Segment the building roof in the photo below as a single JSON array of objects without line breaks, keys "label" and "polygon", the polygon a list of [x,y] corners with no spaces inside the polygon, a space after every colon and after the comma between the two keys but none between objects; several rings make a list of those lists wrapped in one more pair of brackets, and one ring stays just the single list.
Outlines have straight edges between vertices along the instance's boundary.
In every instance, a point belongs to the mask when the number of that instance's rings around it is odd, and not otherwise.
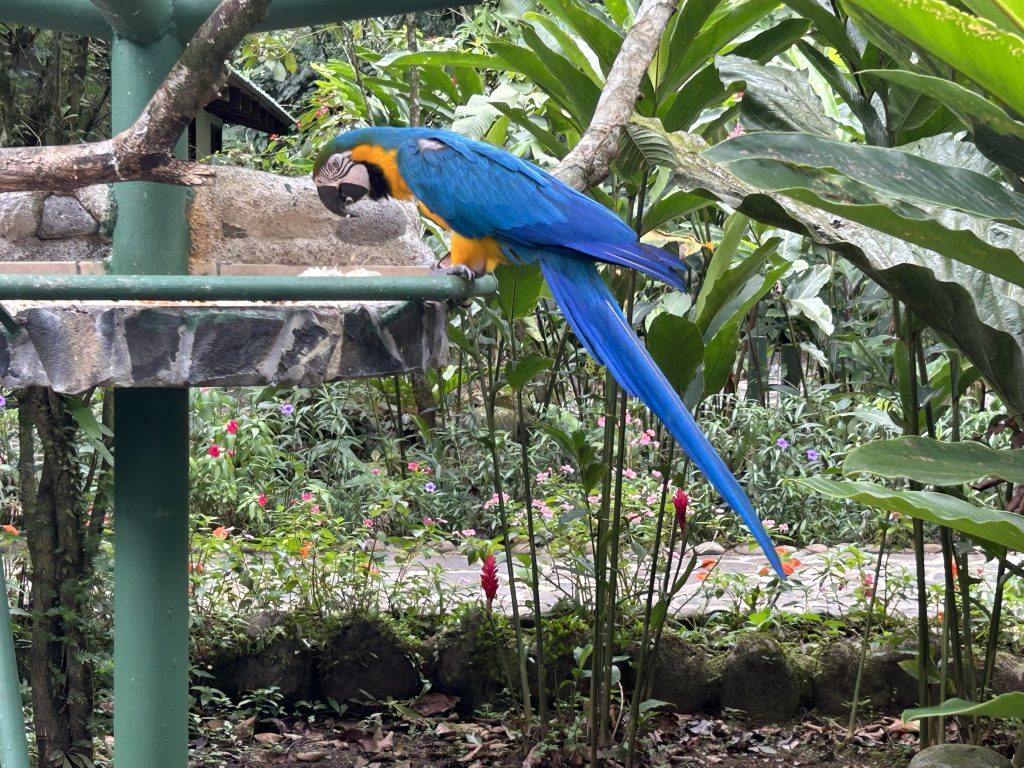
[{"label": "building roof", "polygon": [[252,81],[233,68],[229,67],[229,74],[225,86],[218,97],[206,105],[206,111],[222,119],[226,122],[243,126],[267,133],[288,133],[296,123],[296,119],[280,104]]}]

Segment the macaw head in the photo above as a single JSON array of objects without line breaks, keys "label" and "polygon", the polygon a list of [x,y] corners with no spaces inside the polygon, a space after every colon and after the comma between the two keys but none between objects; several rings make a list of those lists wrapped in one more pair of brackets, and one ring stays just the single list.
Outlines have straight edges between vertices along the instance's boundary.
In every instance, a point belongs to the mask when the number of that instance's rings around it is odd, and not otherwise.
[{"label": "macaw head", "polygon": [[396,158],[398,146],[405,137],[401,128],[361,128],[343,133],[322,147],[317,155],[312,175],[320,198],[326,208],[339,215],[345,215],[345,208],[366,196],[374,200],[389,196],[401,199],[411,199],[411,193],[398,171]]}]

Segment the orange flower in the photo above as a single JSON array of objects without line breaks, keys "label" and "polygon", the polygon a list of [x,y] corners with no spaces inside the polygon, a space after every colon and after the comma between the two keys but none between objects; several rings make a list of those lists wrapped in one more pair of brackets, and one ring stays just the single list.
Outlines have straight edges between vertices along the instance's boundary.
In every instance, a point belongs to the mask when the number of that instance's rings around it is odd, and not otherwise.
[{"label": "orange flower", "polygon": [[791,575],[797,568],[800,564],[799,561],[784,561],[782,564],[782,568],[783,574],[787,576]]},{"label": "orange flower", "polygon": [[787,554],[788,550],[785,546],[778,546],[774,548],[776,549],[775,550],[779,555],[783,555]]},{"label": "orange flower", "polygon": [[6,524],[1,526],[2,530],[13,536],[18,536],[19,532],[17,528],[10,524]]},{"label": "orange flower", "polygon": [[706,580],[710,572],[703,570],[698,570],[695,575],[696,581],[702,582]]},{"label": "orange flower", "polygon": [[229,530],[223,526],[219,526],[212,531],[212,536],[221,540],[225,540],[229,535]]},{"label": "orange flower", "polygon": [[298,553],[301,558],[306,558],[309,554],[311,547],[311,542],[307,542],[298,548]]},{"label": "orange flower", "polygon": [[769,566],[763,566],[758,572],[760,576],[767,576],[770,574],[771,570]]},{"label": "orange flower", "polygon": [[367,571],[371,576],[379,576],[380,572],[379,568],[371,561],[367,561],[367,562],[360,564],[360,567]]},{"label": "orange flower", "polygon": [[958,573],[957,565],[955,561],[951,561],[951,574],[953,579],[957,579]]},{"label": "orange flower", "polygon": [[701,562],[700,567],[701,569],[710,570],[714,568],[718,564],[717,560],[713,558],[708,558],[710,559],[705,559]]}]

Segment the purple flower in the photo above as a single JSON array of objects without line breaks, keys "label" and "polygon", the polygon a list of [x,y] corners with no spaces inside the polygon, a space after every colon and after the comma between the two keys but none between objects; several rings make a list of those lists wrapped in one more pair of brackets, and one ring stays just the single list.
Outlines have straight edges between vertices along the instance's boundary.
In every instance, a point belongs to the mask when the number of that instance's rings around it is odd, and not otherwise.
[{"label": "purple flower", "polygon": [[6,399],[4,396],[0,395],[0,409],[1,409],[5,408],[6,404]]},{"label": "purple flower", "polygon": [[424,486],[424,490],[429,493],[434,493],[436,489],[435,483],[431,482],[427,482]]},{"label": "purple flower", "polygon": [[789,444],[787,440],[783,437],[781,437],[776,441],[776,445],[781,449],[788,448]]},{"label": "purple flower", "polygon": [[816,461],[820,458],[820,454],[816,449],[811,449],[806,451],[806,456],[809,461]]},{"label": "purple flower", "polygon": [[290,403],[283,403],[280,407],[281,413],[286,416],[290,416],[294,410],[294,406]]}]

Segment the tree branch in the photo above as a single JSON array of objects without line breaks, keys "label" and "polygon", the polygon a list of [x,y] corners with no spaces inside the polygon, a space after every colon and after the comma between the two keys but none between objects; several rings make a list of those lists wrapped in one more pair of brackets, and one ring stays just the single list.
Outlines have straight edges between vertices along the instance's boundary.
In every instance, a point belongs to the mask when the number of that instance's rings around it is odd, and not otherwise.
[{"label": "tree branch", "polygon": [[223,0],[199,29],[135,123],[109,140],[76,145],[6,149],[0,150],[0,191],[63,190],[89,185],[125,181],[152,181],[184,185],[202,184],[214,172],[210,168],[174,158],[174,146],[192,119],[218,92],[226,77],[225,61],[246,32],[266,16],[271,0]]},{"label": "tree branch", "polygon": [[657,50],[668,23],[678,4],[678,0],[644,0],[609,72],[590,125],[576,147],[559,163],[555,175],[572,187],[582,189],[596,185],[605,179],[609,172],[609,166],[619,152],[618,140],[622,130],[630,121],[642,80]]}]

